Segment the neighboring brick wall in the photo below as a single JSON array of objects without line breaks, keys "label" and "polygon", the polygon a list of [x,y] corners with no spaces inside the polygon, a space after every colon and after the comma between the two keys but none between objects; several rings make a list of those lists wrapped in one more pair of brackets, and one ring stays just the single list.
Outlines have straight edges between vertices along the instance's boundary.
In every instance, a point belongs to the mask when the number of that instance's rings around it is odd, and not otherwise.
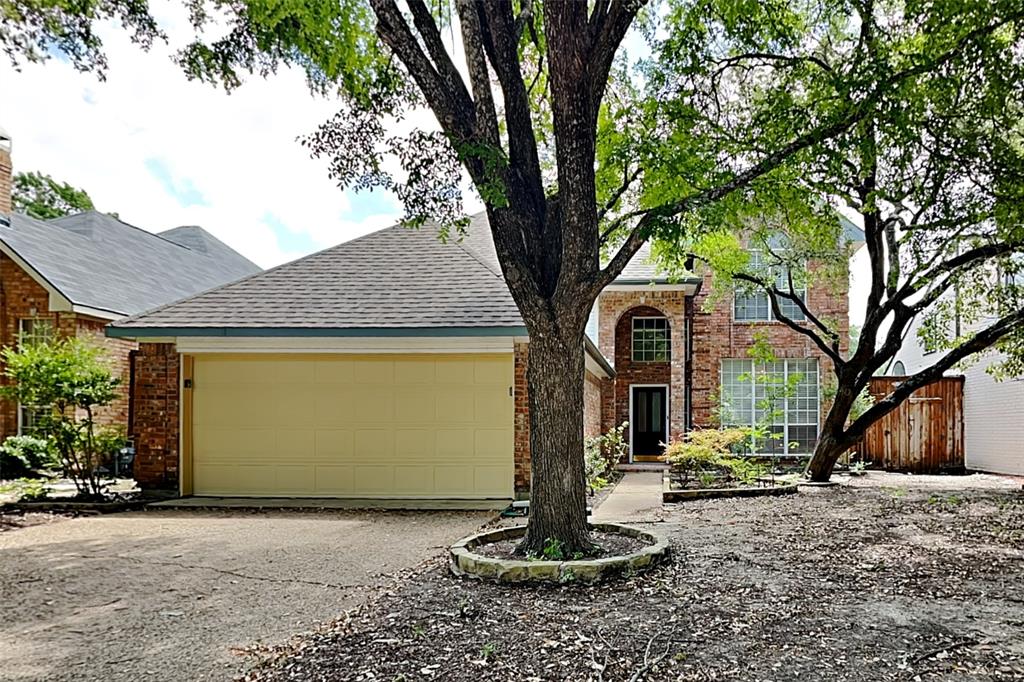
[{"label": "neighboring brick wall", "polygon": [[[811,340],[779,322],[734,322],[732,297],[716,304],[712,312],[703,312],[703,306],[713,284],[712,274],[706,272],[700,292],[695,299],[693,324],[692,395],[693,422],[695,427],[713,426],[720,384],[720,372],[721,360],[731,358],[746,358],[755,340],[755,335],[765,334],[776,355],[781,358],[819,358],[819,374],[823,382],[832,374],[831,362]],[[840,334],[842,353],[847,353],[849,343],[848,294],[846,287],[833,290],[826,286],[814,286],[812,280],[807,299],[808,307],[821,319],[836,323]],[[827,407],[823,401],[822,410]]]},{"label": "neighboring brick wall", "polygon": [[[129,353],[136,347],[136,343],[124,340],[105,338],[103,331],[107,321],[70,312],[50,312],[48,292],[17,264],[5,255],[0,254],[0,347],[17,346],[18,339],[19,320],[29,318],[50,319],[59,338],[77,337],[88,340],[103,347],[114,374],[121,379],[118,396],[113,404],[97,411],[97,423],[101,425],[126,427],[129,401],[130,365]],[[0,440],[17,433],[17,404],[5,399],[0,401]]]},{"label": "neighboring brick wall", "polygon": [[168,343],[141,343],[136,358],[134,392],[134,437],[136,451],[134,467],[135,478],[141,488],[151,488],[175,489],[178,483],[179,413],[179,375],[180,361],[175,345]]},{"label": "neighboring brick wall", "polygon": [[[49,312],[49,293],[11,259],[4,254],[0,254],[0,347],[12,347],[17,345],[19,320],[23,318],[31,318],[50,319],[57,330],[62,327],[58,313]],[[0,440],[9,436],[17,434],[17,402],[0,398]],[[7,379],[0,379],[5,384]],[[4,366],[0,362],[0,370]]]},{"label": "neighboring brick wall", "polygon": [[104,348],[106,359],[115,377],[119,378],[118,397],[110,405],[98,410],[95,417],[98,425],[127,429],[130,398],[131,368],[130,354],[139,346],[134,341],[106,337],[104,331],[107,321],[80,315],[61,314],[61,333],[66,336],[74,333],[78,338],[87,340]]},{"label": "neighboring brick wall", "polygon": [[[610,420],[605,429],[629,421],[629,397],[631,384],[669,384],[669,401],[670,439],[680,439],[685,431],[686,418],[685,403],[685,293],[681,291],[661,291],[645,289],[640,291],[613,291],[602,293],[598,299],[599,313],[599,339],[601,352],[613,362],[616,373],[613,395],[608,397]],[[631,357],[633,316],[665,316],[670,326],[671,361],[658,363],[633,363]]]},{"label": "neighboring brick wall", "polygon": [[528,342],[515,342],[514,347],[514,490],[518,497],[527,497],[530,489],[530,439],[529,406],[527,372],[528,354]]}]

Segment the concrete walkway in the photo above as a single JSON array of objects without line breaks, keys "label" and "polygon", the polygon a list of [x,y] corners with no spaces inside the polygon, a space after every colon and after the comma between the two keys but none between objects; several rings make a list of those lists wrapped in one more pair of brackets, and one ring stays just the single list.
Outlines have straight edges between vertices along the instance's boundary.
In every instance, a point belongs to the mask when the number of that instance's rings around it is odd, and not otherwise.
[{"label": "concrete walkway", "polygon": [[662,471],[652,472],[644,471],[642,472],[627,472],[612,491],[593,512],[592,521],[632,522],[653,521],[660,520],[662,505]]}]

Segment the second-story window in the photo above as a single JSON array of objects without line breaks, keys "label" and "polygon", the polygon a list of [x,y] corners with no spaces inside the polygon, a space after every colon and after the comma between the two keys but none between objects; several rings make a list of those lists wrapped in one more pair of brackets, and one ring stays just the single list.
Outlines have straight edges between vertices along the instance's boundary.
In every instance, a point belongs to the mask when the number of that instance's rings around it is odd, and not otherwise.
[{"label": "second-story window", "polygon": [[632,361],[637,362],[661,362],[670,360],[671,353],[669,328],[667,319],[663,317],[634,317],[632,321]]},{"label": "second-story window", "polygon": [[[774,321],[776,317],[773,312],[768,292],[758,288],[743,291],[737,290],[734,296],[734,320],[739,321]],[[779,265],[769,266],[765,265],[763,255],[759,250],[750,251],[750,269],[755,272],[766,272],[774,278],[776,287],[781,291],[788,292],[790,288],[788,267]],[[793,320],[805,320],[805,315],[796,302],[779,297],[779,306],[783,315]],[[793,289],[795,294],[802,301],[806,301],[806,286],[795,278]]]}]

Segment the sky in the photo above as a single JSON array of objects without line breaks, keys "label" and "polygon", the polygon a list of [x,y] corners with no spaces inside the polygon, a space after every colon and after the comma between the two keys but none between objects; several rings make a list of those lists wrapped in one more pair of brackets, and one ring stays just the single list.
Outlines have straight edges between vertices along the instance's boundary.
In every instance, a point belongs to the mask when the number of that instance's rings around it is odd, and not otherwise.
[{"label": "sky", "polygon": [[209,85],[188,81],[171,59],[173,48],[192,35],[181,4],[153,3],[159,19],[171,38],[171,45],[157,44],[147,53],[131,43],[126,34],[109,25],[101,33],[110,64],[104,83],[92,74],[81,74],[57,58],[40,65],[23,65],[20,73],[0,58],[0,126],[12,136],[14,171],[40,171],[88,191],[99,211],[117,212],[122,220],[155,233],[180,225],[200,225],[259,265],[269,267],[395,223],[403,211],[394,196],[386,192],[343,192],[328,178],[326,162],[312,159],[297,140],[333,115],[337,103],[310,95],[301,71],[284,71],[265,80],[255,76],[230,94]]},{"label": "sky", "polygon": [[[12,136],[15,171],[40,171],[88,191],[100,211],[115,212],[126,222],[155,233],[181,225],[199,225],[262,267],[270,267],[396,223],[403,210],[392,193],[341,191],[328,176],[326,161],[312,159],[296,138],[312,131],[336,111],[336,102],[309,94],[302,72],[286,69],[266,79],[252,77],[230,94],[213,86],[187,80],[170,56],[193,35],[182,4],[159,0],[151,6],[170,40],[145,53],[112,24],[100,30],[109,62],[106,81],[75,71],[67,62],[57,59],[16,69],[0,58],[0,126]],[[854,260],[851,285],[851,323],[862,322],[866,297],[866,261],[863,249]],[[403,127],[437,125],[426,112],[416,112]],[[479,199],[465,195],[466,210],[479,210]],[[631,54],[641,48],[642,40],[629,44]]]}]

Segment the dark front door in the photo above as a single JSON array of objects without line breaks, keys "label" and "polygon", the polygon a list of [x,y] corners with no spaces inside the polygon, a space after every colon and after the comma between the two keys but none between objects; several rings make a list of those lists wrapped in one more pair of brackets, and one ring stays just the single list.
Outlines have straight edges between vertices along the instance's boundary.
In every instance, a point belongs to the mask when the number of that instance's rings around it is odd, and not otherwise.
[{"label": "dark front door", "polygon": [[663,443],[667,442],[666,424],[667,402],[667,389],[663,387],[633,387],[632,413],[630,419],[634,460],[653,459],[662,454],[664,450]]}]

